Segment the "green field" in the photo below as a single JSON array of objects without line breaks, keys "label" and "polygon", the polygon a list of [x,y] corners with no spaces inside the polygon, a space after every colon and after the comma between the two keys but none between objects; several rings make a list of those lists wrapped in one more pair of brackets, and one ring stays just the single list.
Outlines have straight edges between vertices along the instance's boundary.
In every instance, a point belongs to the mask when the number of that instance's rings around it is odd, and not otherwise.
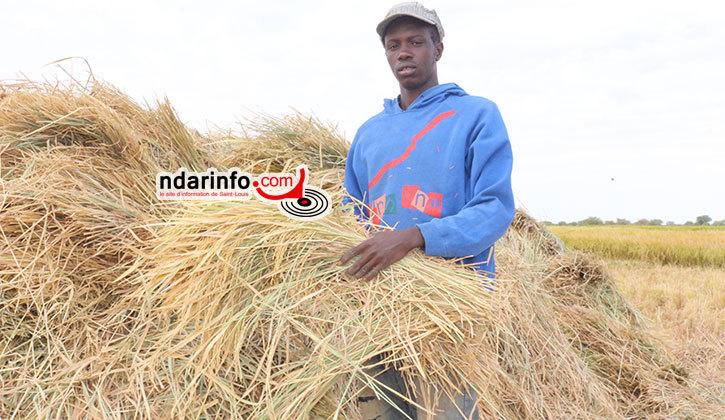
[{"label": "green field", "polygon": [[674,264],[686,266],[725,267],[725,226],[676,226],[598,225],[596,226],[547,226],[547,229],[563,240],[568,247],[595,254],[605,258],[647,261],[662,264]]}]

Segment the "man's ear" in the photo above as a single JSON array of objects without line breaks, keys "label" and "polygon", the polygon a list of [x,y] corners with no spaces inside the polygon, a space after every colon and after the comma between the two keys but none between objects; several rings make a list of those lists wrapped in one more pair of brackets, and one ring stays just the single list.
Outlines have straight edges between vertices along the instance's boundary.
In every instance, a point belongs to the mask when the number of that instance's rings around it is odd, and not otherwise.
[{"label": "man's ear", "polygon": [[444,47],[444,46],[442,42],[440,42],[436,45],[435,50],[436,48],[435,57],[435,61],[439,61],[442,56],[442,54]]}]

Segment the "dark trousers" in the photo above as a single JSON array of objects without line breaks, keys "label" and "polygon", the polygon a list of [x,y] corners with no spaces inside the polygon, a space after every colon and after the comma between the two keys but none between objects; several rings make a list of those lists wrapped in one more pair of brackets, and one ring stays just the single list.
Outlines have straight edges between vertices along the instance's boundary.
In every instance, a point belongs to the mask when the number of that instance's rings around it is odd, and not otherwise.
[{"label": "dark trousers", "polygon": [[[364,389],[358,398],[363,420],[402,420],[406,419],[419,420],[460,420],[464,419],[479,420],[476,402],[477,397],[475,391],[470,387],[463,392],[457,394],[453,400],[449,399],[443,392],[434,392],[427,399],[437,398],[437,406],[435,414],[419,410],[413,405],[383,387],[379,386],[394,406],[383,399],[377,398],[372,390],[368,388]],[[386,386],[422,405],[421,398],[415,399],[410,385],[414,386],[419,396],[422,396],[421,386],[417,381],[413,384],[407,384],[401,373],[393,368],[384,369],[382,365],[371,366],[380,362],[381,358],[377,356],[368,363],[367,373]]]}]

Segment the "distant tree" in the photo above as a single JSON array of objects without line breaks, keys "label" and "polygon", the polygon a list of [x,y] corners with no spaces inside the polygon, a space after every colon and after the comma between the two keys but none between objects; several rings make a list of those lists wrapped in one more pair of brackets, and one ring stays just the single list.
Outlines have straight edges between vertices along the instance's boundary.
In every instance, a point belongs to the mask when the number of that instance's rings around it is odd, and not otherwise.
[{"label": "distant tree", "polygon": [[638,225],[648,225],[649,223],[650,222],[646,219],[642,219],[638,220],[633,224]]},{"label": "distant tree", "polygon": [[671,226],[676,225],[674,221],[667,221],[666,224],[667,226]]},{"label": "distant tree", "polygon": [[663,221],[659,219],[651,219],[650,221],[649,219],[648,225],[657,226],[659,226],[663,224]]},{"label": "distant tree", "polygon": [[568,224],[564,221],[561,221],[557,223],[557,225],[562,226],[564,226]]},{"label": "distant tree", "polygon": [[566,224],[569,226],[577,226],[578,223],[576,222],[570,222]]},{"label": "distant tree", "polygon": [[541,221],[540,223],[543,225],[547,226],[552,225],[552,222],[548,221]]},{"label": "distant tree", "polygon": [[697,216],[695,223],[697,225],[708,225],[711,220],[712,222],[712,218],[709,216],[707,215]]},{"label": "distant tree", "polygon": [[629,220],[620,218],[617,218],[616,220],[616,224],[619,225],[630,225],[631,223]]},{"label": "distant tree", "polygon": [[715,221],[711,224],[714,226],[725,226],[725,219],[717,221]]},{"label": "distant tree", "polygon": [[684,223],[684,226],[692,226],[695,224],[691,221],[688,221]]},{"label": "distant tree", "polygon": [[603,223],[606,225],[615,225],[615,222],[611,220],[608,220]]},{"label": "distant tree", "polygon": [[592,225],[602,225],[603,223],[601,219],[597,217],[589,217],[587,218],[582,220],[577,223],[580,225],[585,225],[583,226]]}]

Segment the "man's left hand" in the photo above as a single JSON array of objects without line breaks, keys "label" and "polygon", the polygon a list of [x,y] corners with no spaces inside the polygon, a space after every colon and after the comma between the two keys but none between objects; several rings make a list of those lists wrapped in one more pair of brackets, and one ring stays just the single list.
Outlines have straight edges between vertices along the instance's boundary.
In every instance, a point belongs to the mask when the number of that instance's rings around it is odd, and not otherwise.
[{"label": "man's left hand", "polygon": [[403,230],[381,232],[366,240],[343,255],[338,264],[344,264],[357,255],[359,259],[346,271],[351,275],[368,280],[374,277],[381,271],[406,256],[408,252],[415,248],[425,245],[424,239],[418,227],[414,226]]}]

